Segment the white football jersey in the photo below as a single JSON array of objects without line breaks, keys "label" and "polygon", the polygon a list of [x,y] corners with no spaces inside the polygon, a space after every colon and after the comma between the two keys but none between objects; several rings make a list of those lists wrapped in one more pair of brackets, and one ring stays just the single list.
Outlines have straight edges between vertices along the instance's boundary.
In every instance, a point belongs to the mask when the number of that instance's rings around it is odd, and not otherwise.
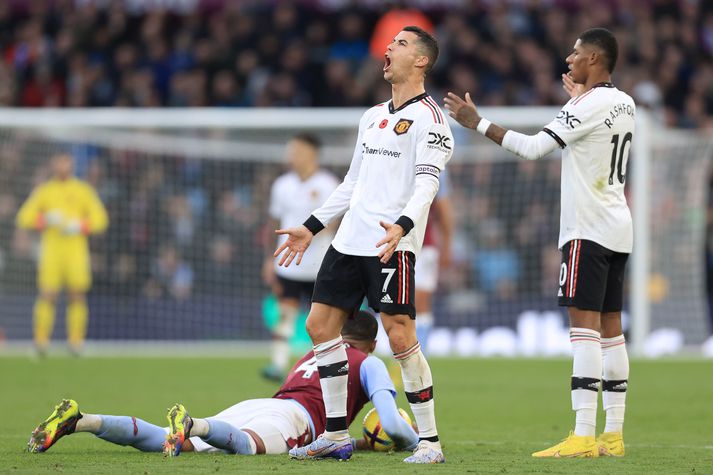
[{"label": "white football jersey", "polygon": [[453,153],[453,139],[446,117],[430,96],[425,93],[411,99],[395,110],[391,101],[372,107],[361,117],[357,141],[349,170],[343,181],[325,204],[312,214],[325,225],[346,211],[332,245],[338,251],[344,254],[360,256],[377,256],[381,249],[375,246],[386,234],[379,222],[394,223],[402,215],[411,219],[415,227],[399,242],[397,250],[419,253],[422,244],[429,208],[439,186],[438,177]]},{"label": "white football jersey", "polygon": [[[338,179],[332,174],[323,170],[319,170],[303,182],[296,172],[289,172],[278,177],[272,186],[270,199],[269,212],[272,218],[279,220],[281,229],[298,226],[304,222],[314,210],[322,205],[338,185]],[[299,266],[293,264],[288,267],[278,266],[276,258],[275,263],[276,272],[280,277],[301,281],[314,281],[316,277],[323,258],[334,235],[326,230],[314,237],[313,241],[305,253]],[[287,239],[287,235],[280,235],[278,239],[278,247]]]},{"label": "white football jersey", "polygon": [[559,248],[572,239],[591,240],[614,252],[631,253],[633,245],[633,233],[632,220],[624,192],[627,162],[633,138],[635,119],[635,105],[632,98],[609,83],[600,83],[581,95],[570,100],[551,123],[543,130],[553,137],[563,149],[561,184],[561,206]]}]

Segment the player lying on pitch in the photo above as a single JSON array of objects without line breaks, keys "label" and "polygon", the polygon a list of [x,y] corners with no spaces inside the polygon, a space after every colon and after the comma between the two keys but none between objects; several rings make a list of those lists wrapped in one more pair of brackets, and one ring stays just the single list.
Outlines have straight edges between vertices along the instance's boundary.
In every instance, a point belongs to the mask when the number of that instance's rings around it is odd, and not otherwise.
[{"label": "player lying on pitch", "polygon": [[[57,406],[52,414],[33,431],[28,444],[28,452],[45,452],[62,437],[77,432],[88,432],[117,445],[129,445],[145,452],[163,452],[171,457],[187,451],[203,452],[220,450],[234,454],[285,454],[292,447],[306,445],[325,430],[326,419],[316,360],[311,351],[295,364],[281,388],[272,398],[245,400],[207,419],[191,418],[182,404],[175,404],[168,412],[169,427],[161,427],[130,416],[116,416],[81,413],[76,401],[65,399]],[[412,427],[399,415],[395,400],[396,392],[383,361],[369,354],[375,349],[378,325],[375,317],[366,311],[360,311],[342,328],[342,337],[346,343],[349,366],[348,423],[350,424],[366,403],[371,400],[379,414],[383,428],[392,439],[397,447],[406,450],[413,450],[418,442],[418,436]],[[359,448],[367,448],[365,444],[356,444]]]}]

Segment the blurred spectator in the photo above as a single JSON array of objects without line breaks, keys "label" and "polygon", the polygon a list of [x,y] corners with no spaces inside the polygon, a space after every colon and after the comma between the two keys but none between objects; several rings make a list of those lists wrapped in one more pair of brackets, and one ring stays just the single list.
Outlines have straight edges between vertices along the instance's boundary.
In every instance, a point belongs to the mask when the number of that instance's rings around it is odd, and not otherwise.
[{"label": "blurred spectator", "polygon": [[478,223],[478,229],[480,236],[478,249],[474,256],[473,268],[477,275],[477,279],[483,291],[500,299],[513,298],[521,270],[521,264],[515,251],[508,246],[502,223],[494,218]]},{"label": "blurred spectator", "polygon": [[577,32],[594,25],[611,28],[620,40],[620,62],[614,81],[672,126],[713,128],[713,2],[695,1],[676,2],[615,0],[601,4],[556,0],[544,3],[513,0],[498,2],[451,1],[445,9],[436,2],[379,2],[365,1],[345,2],[195,2],[193,12],[177,8],[172,11],[130,7],[130,2],[34,2],[31,16],[23,2],[2,2],[0,9],[0,42],[3,46],[0,64],[0,104],[9,106],[154,107],[243,106],[276,107],[333,106],[370,106],[383,100],[385,92],[380,77],[384,49],[399,27],[414,23],[438,34],[442,56],[431,76],[433,90],[471,91],[486,105],[559,105],[565,99],[557,77],[565,69],[564,60]]},{"label": "blurred spectator", "polygon": [[183,261],[176,247],[171,245],[165,245],[160,251],[151,268],[151,277],[146,283],[144,287],[144,294],[149,298],[154,299],[170,297],[180,300],[186,299],[190,297],[192,290],[194,276],[193,271],[189,264]]}]

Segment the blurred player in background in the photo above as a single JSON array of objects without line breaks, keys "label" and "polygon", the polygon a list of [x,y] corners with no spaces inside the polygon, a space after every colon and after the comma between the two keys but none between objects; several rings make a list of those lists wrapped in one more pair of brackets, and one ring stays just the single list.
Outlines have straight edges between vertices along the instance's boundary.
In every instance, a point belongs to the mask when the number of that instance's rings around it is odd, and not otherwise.
[{"label": "blurred player in background", "polygon": [[[274,381],[282,381],[285,373],[289,367],[289,340],[293,335],[301,301],[311,299],[314,287],[314,283],[321,263],[333,237],[336,227],[336,223],[314,240],[313,244],[305,254],[300,266],[288,267],[277,266],[273,254],[276,248],[286,240],[286,236],[280,236],[278,240],[273,232],[267,233],[265,258],[263,266],[263,279],[272,289],[278,300],[279,320],[273,329],[272,363],[263,369],[263,376]],[[319,167],[320,142],[314,135],[302,133],[293,137],[287,145],[286,157],[290,171],[277,178],[271,189],[269,210],[270,218],[267,229],[285,228],[300,225],[313,211],[321,206],[338,185],[338,181],[334,175]]]},{"label": "blurred player in background", "polygon": [[[559,305],[568,307],[571,328],[570,333],[574,361],[571,382],[572,407],[576,412],[576,427],[564,441],[548,449],[534,453],[534,457],[595,457],[601,455],[624,456],[623,427],[629,364],[621,322],[625,266],[633,245],[632,220],[624,192],[626,167],[634,131],[635,104],[631,97],[614,86],[610,80],[619,54],[616,38],[606,29],[594,27],[580,35],[566,61],[570,71],[563,76],[564,88],[572,97],[554,120],[535,136],[528,136],[502,128],[481,117],[467,92],[465,101],[451,92],[445,100],[451,115],[462,125],[476,130],[504,148],[526,159],[538,159],[559,148],[563,148],[561,183],[561,208],[559,246],[562,252],[559,285]],[[595,440],[597,401],[600,385],[606,417],[605,431]]]},{"label": "blurred player in background", "polygon": [[66,314],[68,343],[72,354],[79,354],[84,344],[88,321],[86,294],[91,285],[91,273],[90,256],[87,237],[91,234],[104,232],[108,225],[107,213],[95,190],[87,183],[73,176],[74,162],[70,155],[60,154],[51,157],[52,178],[34,190],[19,210],[16,221],[19,227],[36,230],[42,233],[37,279],[39,295],[34,306],[34,340],[37,351],[41,356],[46,353],[53,331],[56,301],[61,290],[66,289],[69,301]]},{"label": "blurred player in background", "polygon": [[[63,400],[49,417],[33,431],[27,448],[31,452],[45,452],[62,437],[77,432],[88,432],[115,444],[128,445],[147,452],[164,452],[171,457],[187,451],[200,452],[222,450],[229,453],[246,455],[287,453],[290,448],[308,443],[325,429],[325,412],[315,355],[311,351],[298,361],[289,374],[285,383],[272,398],[245,400],[207,419],[191,418],[183,405],[177,404],[168,411],[169,427],[160,427],[130,416],[116,416],[82,413],[74,400]],[[342,335],[347,347],[349,363],[354,370],[349,375],[348,420],[350,424],[366,403],[371,399],[379,415],[382,426],[398,447],[407,450],[416,446],[419,438],[412,427],[399,415],[395,400],[396,393],[383,362],[370,354],[376,345],[375,339],[378,327],[375,317],[366,311],[360,311],[342,328]],[[367,450],[368,444],[352,440],[352,445]]]},{"label": "blurred player in background", "polygon": [[418,339],[424,351],[427,346],[428,337],[433,326],[434,320],[432,305],[432,299],[438,283],[439,269],[449,267],[451,260],[451,245],[454,226],[453,212],[450,197],[450,184],[447,173],[444,169],[440,176],[440,186],[430,210],[424,237],[423,247],[415,266],[415,295],[416,317],[416,330]]},{"label": "blurred player in background", "polygon": [[414,261],[422,245],[429,209],[439,187],[439,176],[452,155],[453,139],[449,126],[439,107],[425,91],[425,78],[438,58],[438,44],[430,34],[418,27],[406,26],[393,39],[385,50],[384,79],[392,85],[392,99],[371,108],[362,115],[352,161],[344,180],[321,208],[315,210],[303,225],[276,231],[290,236],[276,251],[275,256],[282,254],[280,265],[289,266],[293,259],[299,265],[314,236],[337,217],[345,214],[337,234],[320,267],[306,328],[313,342],[326,409],[326,432],[307,447],[291,449],[290,456],[297,459],[326,458],[348,459],[352,452],[346,424],[348,383],[351,373],[340,329],[366,296],[370,307],[379,312],[395,358],[401,366],[404,388],[419,429],[419,444],[413,455],[403,460],[408,463],[441,463],[445,461],[436,427],[431,370],[416,338],[414,292]]}]

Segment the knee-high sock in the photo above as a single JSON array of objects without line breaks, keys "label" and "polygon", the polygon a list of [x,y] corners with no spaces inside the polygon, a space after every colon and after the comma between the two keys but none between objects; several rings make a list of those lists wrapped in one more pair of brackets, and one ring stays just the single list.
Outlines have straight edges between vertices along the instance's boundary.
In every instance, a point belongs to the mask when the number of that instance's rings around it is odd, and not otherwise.
[{"label": "knee-high sock", "polygon": [[629,373],[629,363],[624,334],[613,338],[605,338],[601,339],[603,366],[603,386],[602,397],[603,407],[606,412],[606,424],[604,432],[623,432],[623,426],[625,410],[626,395]]},{"label": "knee-high sock", "polygon": [[423,312],[417,313],[416,318],[416,330],[417,338],[420,343],[422,347],[422,350],[425,354],[425,350],[427,347],[428,338],[433,325],[434,319],[432,311],[427,312]]},{"label": "knee-high sock", "polygon": [[77,422],[76,432],[89,432],[104,440],[123,446],[128,445],[145,452],[162,452],[163,444],[166,439],[166,431],[161,427],[146,422],[138,418],[127,416],[95,415],[86,414]]},{"label": "knee-high sock", "polygon": [[421,351],[418,341],[414,346],[400,353],[395,353],[394,358],[400,363],[405,393],[415,418],[419,431],[419,439],[434,442],[439,441],[436,427],[433,394],[433,386],[431,370],[426,359]]},{"label": "knee-high sock", "polygon": [[326,414],[326,425],[325,436],[331,439],[340,440],[348,437],[347,424],[347,388],[349,367],[346,350],[341,336],[334,339],[314,346],[314,352],[317,362]]},{"label": "knee-high sock", "polygon": [[67,308],[67,333],[70,346],[76,349],[80,348],[83,344],[86,336],[88,317],[88,310],[86,302],[82,300],[70,302]]},{"label": "knee-high sock", "polygon": [[192,429],[191,436],[198,436],[204,441],[212,446],[229,452],[234,454],[253,455],[256,453],[256,446],[254,441],[250,435],[227,422],[209,418],[204,420],[208,423],[208,429],[204,435],[196,433],[195,435]]},{"label": "knee-high sock", "polygon": [[52,301],[39,297],[36,301],[33,310],[33,316],[34,342],[38,347],[43,348],[49,344],[53,330],[55,314],[55,306]]},{"label": "knee-high sock", "polygon": [[287,370],[289,359],[289,339],[293,336],[295,323],[299,309],[296,307],[285,305],[280,305],[280,321],[276,326],[273,333],[272,354],[272,362],[273,366],[281,371]]},{"label": "knee-high sock", "polygon": [[594,436],[596,428],[596,414],[599,388],[601,383],[602,367],[602,353],[600,341],[600,333],[592,329],[572,327],[570,331],[570,337],[573,354],[573,372],[571,380],[571,389],[572,407],[576,412],[576,423],[574,433],[579,436]]}]

